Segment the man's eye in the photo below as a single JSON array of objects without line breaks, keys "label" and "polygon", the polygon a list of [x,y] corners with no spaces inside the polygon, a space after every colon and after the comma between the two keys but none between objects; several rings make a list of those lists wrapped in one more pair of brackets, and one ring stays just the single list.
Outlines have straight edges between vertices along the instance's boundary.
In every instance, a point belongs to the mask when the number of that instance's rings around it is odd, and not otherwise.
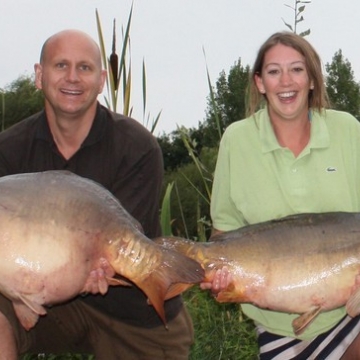
[{"label": "man's eye", "polygon": [[60,69],[62,69],[66,67],[66,64],[64,63],[60,63],[56,64],[56,67]]},{"label": "man's eye", "polygon": [[91,69],[90,66],[86,65],[82,65],[81,64],[80,69],[84,71],[89,71]]}]

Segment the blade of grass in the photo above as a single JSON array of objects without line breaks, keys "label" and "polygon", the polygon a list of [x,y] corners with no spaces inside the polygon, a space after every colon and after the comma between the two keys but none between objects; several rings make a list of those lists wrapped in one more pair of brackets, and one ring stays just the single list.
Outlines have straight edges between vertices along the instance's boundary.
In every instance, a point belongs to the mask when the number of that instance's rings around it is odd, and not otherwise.
[{"label": "blade of grass", "polygon": [[164,236],[170,236],[172,235],[171,222],[171,196],[172,190],[174,186],[174,182],[168,184],[163,198],[161,210],[161,216],[160,220],[161,222],[162,232]]}]

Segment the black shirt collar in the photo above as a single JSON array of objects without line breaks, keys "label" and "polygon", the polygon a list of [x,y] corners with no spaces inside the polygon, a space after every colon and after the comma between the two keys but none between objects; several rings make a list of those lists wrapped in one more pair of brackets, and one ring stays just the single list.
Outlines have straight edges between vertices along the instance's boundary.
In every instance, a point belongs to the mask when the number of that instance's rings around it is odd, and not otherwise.
[{"label": "black shirt collar", "polygon": [[[95,117],[89,133],[85,139],[81,147],[90,146],[100,141],[104,134],[107,122],[106,109],[98,103]],[[39,125],[37,129],[35,137],[38,139],[46,141],[52,144],[52,146],[56,146],[52,135],[49,127],[45,111],[44,109],[39,115]]]}]

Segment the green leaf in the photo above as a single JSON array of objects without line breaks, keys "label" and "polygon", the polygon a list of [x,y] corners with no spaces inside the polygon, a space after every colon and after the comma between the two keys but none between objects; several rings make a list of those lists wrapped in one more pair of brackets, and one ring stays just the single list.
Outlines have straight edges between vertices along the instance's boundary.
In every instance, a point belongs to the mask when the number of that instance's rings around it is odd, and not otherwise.
[{"label": "green leaf", "polygon": [[303,37],[304,37],[310,34],[311,32],[311,30],[309,29],[305,31],[300,33],[299,35]]},{"label": "green leaf", "polygon": [[[108,71],[108,61],[107,59],[105,47],[103,34],[101,24],[100,18],[97,8],[96,10],[96,18],[97,28],[99,40],[100,48],[102,59],[103,65],[105,70]],[[106,81],[107,93],[110,94],[109,83],[110,82]]]},{"label": "green leaf", "polygon": [[303,21],[304,19],[302,15],[301,18],[296,20],[295,23],[297,24]]},{"label": "green leaf", "polygon": [[301,6],[298,8],[298,14],[299,14],[305,10],[305,5]]},{"label": "green leaf", "polygon": [[293,33],[293,29],[291,25],[287,23],[283,20],[283,21],[286,27],[287,26]]},{"label": "green leaf", "polygon": [[143,117],[145,116],[146,106],[146,71],[145,62],[143,59],[142,70],[142,83],[143,101]]},{"label": "green leaf", "polygon": [[123,114],[127,115],[125,116],[130,116],[130,107],[131,89],[131,82],[132,84],[131,77],[131,64],[129,67],[128,78],[127,76],[126,86],[124,92],[124,97],[123,102],[124,100],[124,105]]},{"label": "green leaf", "polygon": [[161,115],[161,110],[153,121],[152,124],[150,131],[152,133],[154,133],[155,130]]},{"label": "green leaf", "polygon": [[167,184],[167,186],[166,190],[162,203],[161,212],[160,223],[161,221],[162,234],[165,236],[170,236],[172,235],[171,222],[171,194],[174,184],[174,182]]},{"label": "green leaf", "polygon": [[222,136],[221,126],[220,123],[220,119],[219,114],[217,110],[215,98],[213,88],[210,77],[207,64],[206,61],[206,56],[204,48],[203,47],[203,51],[205,59],[207,76],[209,90],[210,92],[211,105],[213,109],[216,123],[219,137],[220,140]]}]

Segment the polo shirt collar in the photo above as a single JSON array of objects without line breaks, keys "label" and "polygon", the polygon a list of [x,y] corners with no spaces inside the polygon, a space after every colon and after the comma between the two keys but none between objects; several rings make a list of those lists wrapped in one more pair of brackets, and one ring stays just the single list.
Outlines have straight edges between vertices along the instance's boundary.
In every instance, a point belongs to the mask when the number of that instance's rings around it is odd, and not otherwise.
[{"label": "polo shirt collar", "polygon": [[[317,112],[319,111],[310,110],[311,127],[311,131],[310,144],[306,147],[310,150],[312,148],[327,148],[330,144],[330,138],[328,128],[326,122],[326,110],[322,113]],[[276,137],[268,115],[267,106],[263,109],[258,111],[255,115],[255,120],[259,131],[262,147],[262,151],[265,153],[273,151],[282,148],[279,144]]]},{"label": "polo shirt collar", "polygon": [[[89,133],[85,139],[81,147],[90,146],[100,141],[104,133],[106,126],[106,110],[98,103],[95,117]],[[35,135],[37,139],[43,140],[48,142],[55,146],[56,146],[52,135],[49,127],[45,111],[44,110],[39,114],[40,119],[38,128]]]}]

